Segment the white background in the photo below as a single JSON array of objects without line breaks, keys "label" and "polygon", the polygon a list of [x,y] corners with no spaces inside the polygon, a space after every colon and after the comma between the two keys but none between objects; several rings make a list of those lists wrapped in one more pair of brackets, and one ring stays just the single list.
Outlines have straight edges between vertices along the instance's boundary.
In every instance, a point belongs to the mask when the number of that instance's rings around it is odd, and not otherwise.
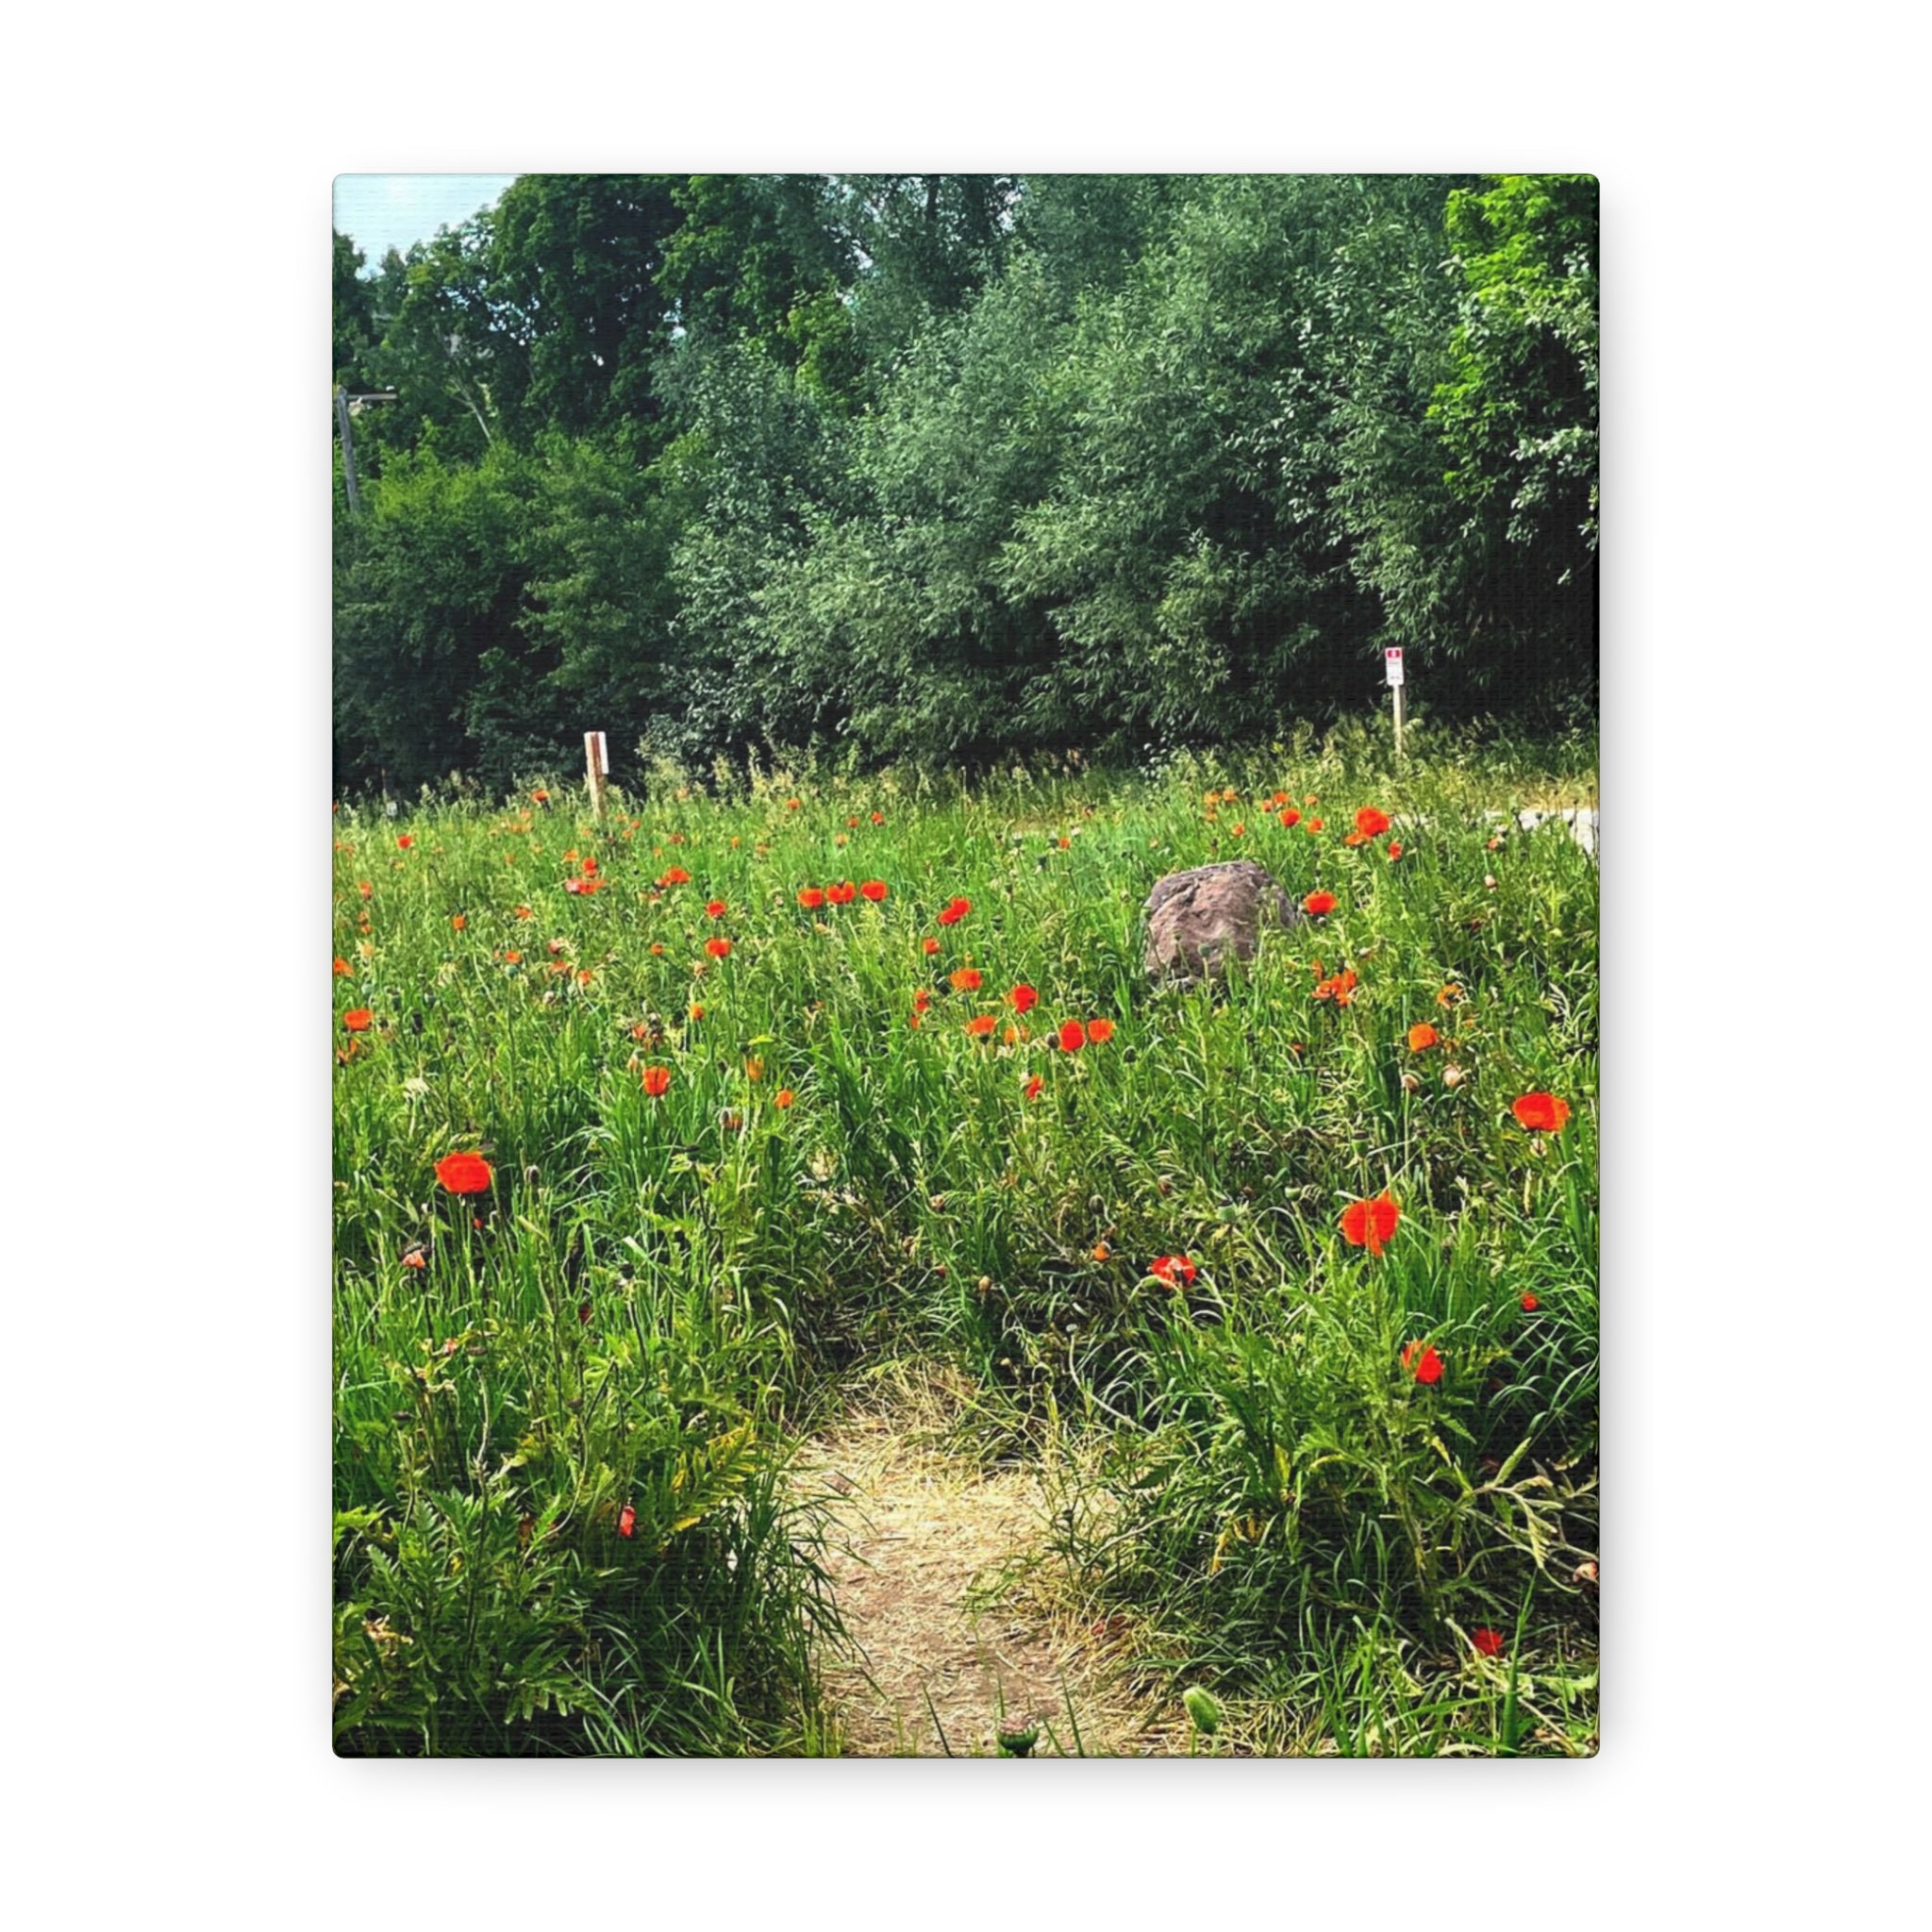
[{"label": "white background", "polygon": [[[495,1904],[494,1920],[1116,1925],[1188,1922],[1597,1925],[1668,1905],[1670,1923],[1891,1923],[1923,1699],[1924,954],[1894,951],[1924,898],[1914,796],[1924,602],[1923,220],[1903,131],[1920,119],[1891,11],[1840,6],[1828,38],[1797,17],[1678,8],[1500,15],[1426,8],[941,11],[861,6],[701,11],[477,6],[424,19],[178,8],[14,28],[6,327],[7,1022],[9,1888],[27,1924],[383,1924]],[[327,920],[326,218],[340,170],[888,168],[1575,169],[1603,177],[1605,341],[1606,1745],[1586,1764],[340,1764],[327,1748],[325,947]]]}]

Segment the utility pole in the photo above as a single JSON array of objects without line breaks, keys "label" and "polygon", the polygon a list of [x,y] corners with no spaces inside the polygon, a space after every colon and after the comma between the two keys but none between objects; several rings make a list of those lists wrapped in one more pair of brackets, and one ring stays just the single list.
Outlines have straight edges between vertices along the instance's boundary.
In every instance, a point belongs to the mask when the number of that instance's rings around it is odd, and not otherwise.
[{"label": "utility pole", "polygon": [[348,508],[352,515],[359,514],[359,499],[355,464],[351,418],[354,408],[366,404],[394,402],[398,393],[392,391],[350,393],[338,387],[334,392],[335,408],[343,455],[343,473]]}]

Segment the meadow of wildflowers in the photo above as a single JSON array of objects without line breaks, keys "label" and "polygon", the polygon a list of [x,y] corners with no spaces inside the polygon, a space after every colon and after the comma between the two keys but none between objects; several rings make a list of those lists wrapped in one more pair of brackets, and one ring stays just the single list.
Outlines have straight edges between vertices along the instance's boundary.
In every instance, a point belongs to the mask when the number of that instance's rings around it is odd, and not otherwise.
[{"label": "meadow of wildflowers", "polygon": [[[726,794],[667,781],[595,822],[554,777],[510,805],[334,813],[335,1720],[345,1753],[759,1753],[836,1751],[812,1661],[840,1634],[808,1510],[784,1484],[786,1457],[852,1373],[882,1360],[941,1358],[972,1378],[986,1453],[1041,1457],[1058,1502],[1050,1540],[1070,1578],[1134,1635],[1123,1666],[1154,1696],[1210,1685],[1220,1750],[1587,1753],[1595,1741],[1597,874],[1559,826],[1524,833],[1503,812],[1552,780],[1530,767],[1422,759],[1402,770],[1301,748],[1263,768],[1091,776],[1072,770],[934,790],[906,776],[762,783]],[[1236,856],[1266,865],[1307,916],[1222,985],[1162,987],[1142,973],[1139,908],[1163,874]]]}]

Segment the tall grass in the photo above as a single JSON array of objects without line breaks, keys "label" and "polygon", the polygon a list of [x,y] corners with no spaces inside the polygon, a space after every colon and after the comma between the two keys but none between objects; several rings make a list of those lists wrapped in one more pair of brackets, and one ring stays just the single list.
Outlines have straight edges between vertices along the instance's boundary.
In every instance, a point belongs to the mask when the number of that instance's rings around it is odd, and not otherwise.
[{"label": "tall grass", "polygon": [[[1064,767],[977,784],[765,775],[734,792],[672,782],[591,825],[559,787],[509,810],[431,805],[398,821],[339,812],[336,830],[337,1721],[342,1750],[728,1752],[833,1748],[806,1659],[835,1622],[813,1541],[779,1480],[789,1441],[841,1368],[899,1354],[944,1355],[976,1378],[990,1441],[1068,1440],[1058,1538],[1087,1587],[1135,1612],[1149,1681],[1210,1682],[1232,1714],[1216,1748],[1515,1752],[1589,1748],[1592,1730],[1595,1389],[1596,878],[1558,826],[1525,834],[1483,813],[1594,796],[1582,748],[1417,758],[1398,772],[1365,733],[1234,772],[1188,761],[1112,778]],[[1217,987],[1157,988],[1141,972],[1138,908],[1161,874],[1236,855],[1259,859],[1297,900],[1320,887],[1339,902]],[[1400,1220],[1379,1254],[1343,1240],[1343,1208],[1387,1192]],[[456,1149],[480,1151],[494,1172],[477,1196],[441,1189],[435,1164]],[[1560,1132],[1525,1129],[1510,1102],[1540,1091],[1568,1103]],[[806,906],[801,891],[874,881],[886,896]],[[1345,845],[1358,806],[1391,814],[1391,832]],[[1063,1052],[1056,1028],[1098,1018],[1113,1036]]]}]

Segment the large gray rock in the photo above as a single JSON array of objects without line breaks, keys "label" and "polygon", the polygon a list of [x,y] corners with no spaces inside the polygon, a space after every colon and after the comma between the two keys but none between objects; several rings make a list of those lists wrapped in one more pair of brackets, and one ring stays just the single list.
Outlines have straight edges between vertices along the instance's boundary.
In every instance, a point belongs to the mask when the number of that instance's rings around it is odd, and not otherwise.
[{"label": "large gray rock", "polygon": [[1143,910],[1146,935],[1143,962],[1148,974],[1188,982],[1223,975],[1228,959],[1253,960],[1258,951],[1262,927],[1271,924],[1289,930],[1305,917],[1265,868],[1251,860],[1240,859],[1202,867],[1166,876],[1156,884]]}]

